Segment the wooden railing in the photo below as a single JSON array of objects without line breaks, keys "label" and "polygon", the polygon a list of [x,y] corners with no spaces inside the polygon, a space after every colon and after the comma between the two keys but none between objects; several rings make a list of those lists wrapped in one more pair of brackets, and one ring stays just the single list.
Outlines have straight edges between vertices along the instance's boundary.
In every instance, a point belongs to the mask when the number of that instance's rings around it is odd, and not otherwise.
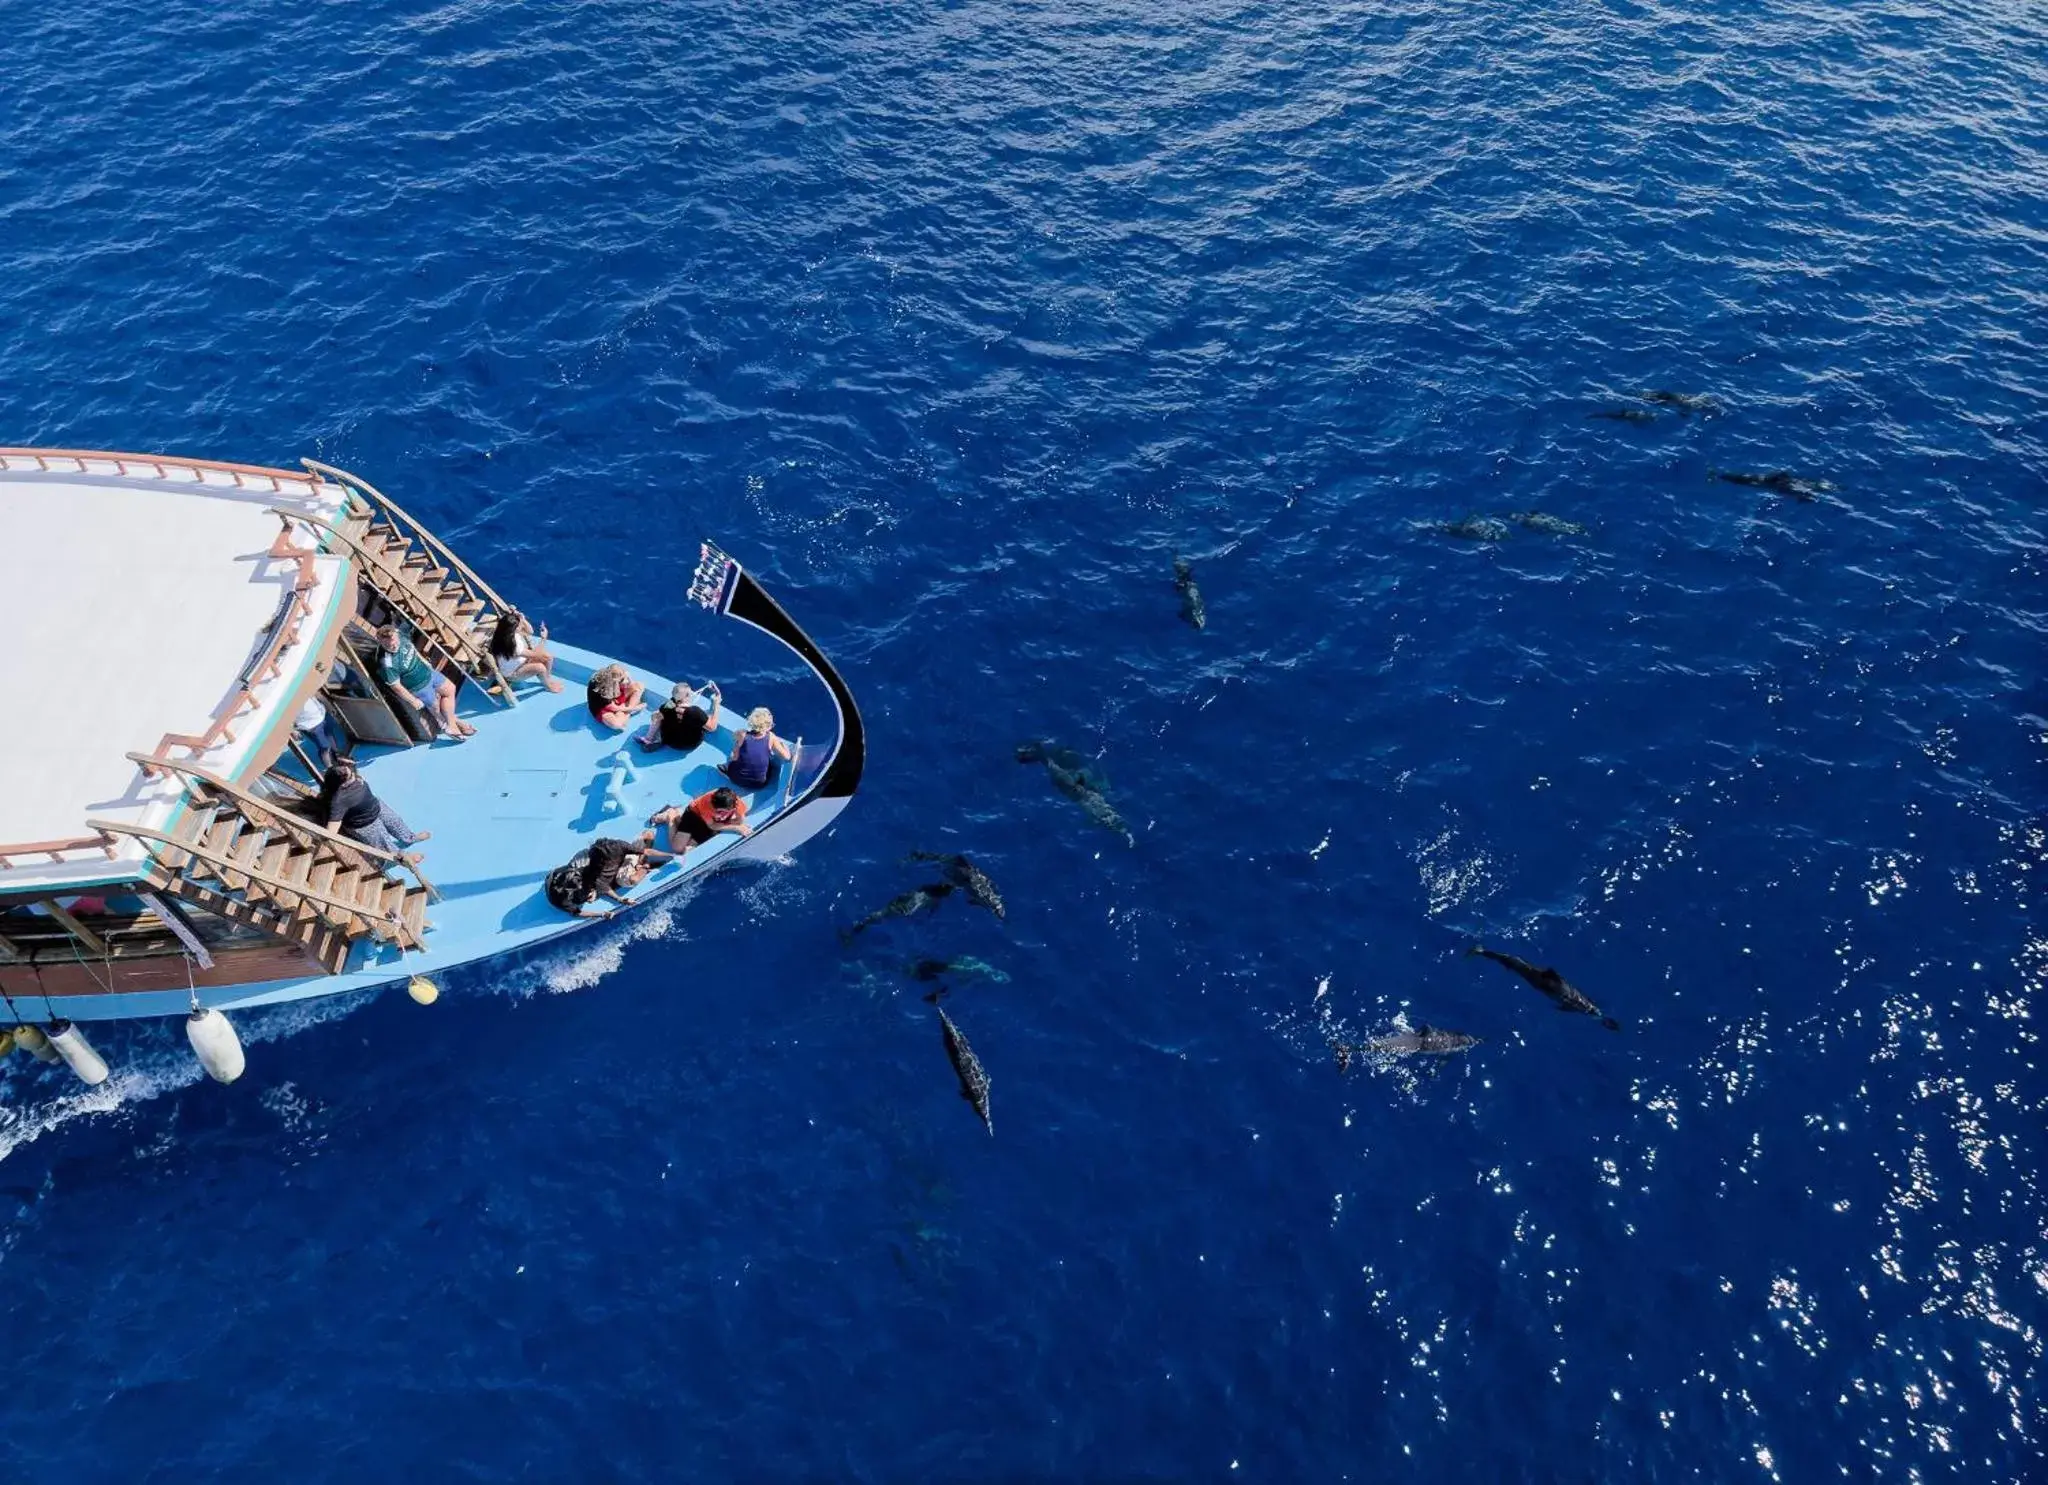
[{"label": "wooden railing", "polygon": [[[235,488],[259,488],[254,481],[265,481],[272,493],[314,495],[323,484],[320,475],[227,462],[109,451],[0,447],[0,471],[34,466],[38,472],[93,474],[110,464],[116,477],[172,479],[175,473],[189,473],[193,484],[209,484],[208,473],[226,475]],[[299,568],[294,587],[273,626],[266,649],[239,675],[233,695],[221,707],[201,734],[166,733],[157,746],[159,754],[176,746],[198,757],[223,742],[234,742],[233,725],[243,713],[260,705],[255,690],[282,672],[284,654],[298,641],[313,610],[308,595],[318,580],[311,561],[317,551],[289,546],[290,523],[311,519],[298,513],[279,511],[286,528],[268,555],[298,558]],[[69,852],[97,849],[110,859],[117,855],[117,844],[105,831],[72,838],[0,845],[0,871],[13,868],[26,858],[43,857],[61,863]]]},{"label": "wooden railing", "polygon": [[98,848],[111,860],[116,854],[116,843],[103,833],[74,838],[30,842],[0,846],[0,870],[11,869],[17,865],[16,857],[47,856],[51,861],[62,862],[68,852]]},{"label": "wooden railing", "polygon": [[[311,569],[310,554],[306,554],[297,579],[273,623],[270,638],[262,653],[249,663],[237,679],[235,691],[216,713],[206,730],[200,734],[166,733],[156,747],[159,754],[173,747],[186,748],[193,757],[201,756],[222,742],[234,742],[232,726],[243,712],[261,707],[257,689],[277,677],[283,670],[284,656],[299,640],[306,620],[313,615],[309,594],[317,579]],[[273,546],[272,554],[285,555]],[[289,533],[289,522],[281,542]]]},{"label": "wooden railing", "polygon": [[241,863],[209,850],[202,843],[182,840],[159,831],[118,822],[96,822],[103,829],[166,847],[205,862],[219,878],[239,877],[262,885],[282,916],[298,912],[308,903],[317,909],[324,924],[351,938],[349,924],[360,921],[372,936],[397,942],[404,950],[422,947],[421,940],[410,931],[398,915],[378,915],[360,904],[305,884],[291,882],[248,863]]},{"label": "wooden railing", "polygon": [[169,479],[172,470],[193,472],[195,483],[203,483],[205,471],[230,475],[234,486],[248,489],[251,477],[267,480],[272,491],[284,492],[288,485],[303,487],[308,496],[318,490],[318,476],[260,466],[155,455],[118,452],[0,447],[0,468],[11,469],[33,461],[40,472],[66,472],[52,468],[51,460],[65,461],[75,467],[71,472],[87,474],[96,472],[88,466],[112,464],[118,477],[150,476]]},{"label": "wooden railing", "polygon": [[186,793],[195,782],[233,804],[243,815],[262,828],[278,830],[312,844],[324,844],[343,857],[352,857],[367,867],[376,862],[404,867],[433,900],[440,900],[439,892],[414,863],[397,854],[388,852],[332,830],[280,806],[272,804],[200,768],[164,758],[131,752],[126,756],[141,767],[146,776],[169,773]]},{"label": "wooden railing", "polygon": [[394,529],[416,541],[456,573],[500,615],[510,606],[444,543],[427,528],[374,487],[350,473],[314,460],[307,459],[302,461],[311,473],[337,482],[354,499],[360,499],[373,513],[381,514]]}]

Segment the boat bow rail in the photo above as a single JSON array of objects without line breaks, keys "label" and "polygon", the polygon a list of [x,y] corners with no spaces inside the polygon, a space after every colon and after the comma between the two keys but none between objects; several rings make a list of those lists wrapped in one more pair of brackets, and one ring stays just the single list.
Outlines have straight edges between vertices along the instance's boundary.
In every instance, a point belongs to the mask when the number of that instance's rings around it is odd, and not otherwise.
[{"label": "boat bow rail", "polygon": [[785,819],[808,802],[845,801],[856,791],[865,770],[865,727],[849,686],[821,650],[739,562],[709,540],[703,542],[688,596],[720,616],[736,619],[776,639],[801,659],[817,676],[834,702],[838,723],[836,738],[822,767],[807,765],[801,753],[792,766],[792,778],[798,792],[780,814]]}]

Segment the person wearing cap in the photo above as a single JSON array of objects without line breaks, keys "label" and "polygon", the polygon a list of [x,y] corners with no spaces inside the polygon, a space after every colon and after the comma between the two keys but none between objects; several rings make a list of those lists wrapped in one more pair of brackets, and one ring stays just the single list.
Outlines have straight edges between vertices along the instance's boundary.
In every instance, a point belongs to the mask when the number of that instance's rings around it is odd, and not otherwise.
[{"label": "person wearing cap", "polygon": [[643,750],[653,751],[666,746],[687,754],[700,745],[707,736],[717,731],[717,718],[721,694],[715,682],[706,682],[701,694],[685,683],[678,682],[672,689],[671,697],[652,718],[648,729],[636,739]]}]

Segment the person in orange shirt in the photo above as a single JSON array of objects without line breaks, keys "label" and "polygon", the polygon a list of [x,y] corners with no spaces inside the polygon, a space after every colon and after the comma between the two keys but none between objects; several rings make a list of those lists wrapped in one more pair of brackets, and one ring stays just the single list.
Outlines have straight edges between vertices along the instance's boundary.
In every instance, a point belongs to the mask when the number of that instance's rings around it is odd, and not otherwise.
[{"label": "person in orange shirt", "polygon": [[748,807],[731,788],[720,787],[699,796],[686,807],[669,806],[650,817],[650,825],[667,826],[670,849],[680,858],[694,845],[707,843],[723,832],[745,836],[752,834],[752,828],[744,822]]}]

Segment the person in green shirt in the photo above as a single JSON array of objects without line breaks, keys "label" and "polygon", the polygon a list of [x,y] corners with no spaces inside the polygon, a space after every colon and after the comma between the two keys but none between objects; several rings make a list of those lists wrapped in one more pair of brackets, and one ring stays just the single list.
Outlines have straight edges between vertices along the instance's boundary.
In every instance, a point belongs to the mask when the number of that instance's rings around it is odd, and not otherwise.
[{"label": "person in green shirt", "polygon": [[447,676],[429,664],[396,625],[387,623],[376,630],[378,648],[373,661],[379,677],[439,722],[442,730],[459,741],[475,734],[475,729],[456,715],[456,688]]}]

